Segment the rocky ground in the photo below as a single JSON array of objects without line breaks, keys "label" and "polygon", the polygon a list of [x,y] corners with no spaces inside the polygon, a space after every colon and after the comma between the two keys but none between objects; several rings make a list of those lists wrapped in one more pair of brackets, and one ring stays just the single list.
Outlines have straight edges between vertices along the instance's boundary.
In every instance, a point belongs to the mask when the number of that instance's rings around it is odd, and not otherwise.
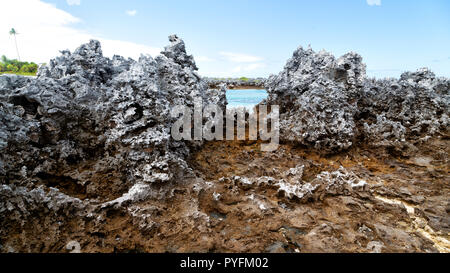
[{"label": "rocky ground", "polygon": [[91,41],[72,53],[65,51],[40,71],[36,79],[0,75],[0,252],[450,252],[449,102],[450,79],[437,77],[426,69],[403,74],[400,79],[375,80],[367,78],[362,58],[353,52],[337,58],[326,52],[297,49],[280,74],[272,76],[264,83],[270,95],[264,103],[280,105],[280,146],[275,152],[261,152],[260,141],[174,141],[170,135],[170,127],[176,120],[169,115],[171,107],[180,104],[192,106],[196,99],[226,107],[225,86],[215,89],[197,74],[193,57],[186,54],[183,41],[174,35],[169,37],[171,44],[156,58],[142,57],[137,61],[116,56],[112,59],[103,57],[99,42]]}]

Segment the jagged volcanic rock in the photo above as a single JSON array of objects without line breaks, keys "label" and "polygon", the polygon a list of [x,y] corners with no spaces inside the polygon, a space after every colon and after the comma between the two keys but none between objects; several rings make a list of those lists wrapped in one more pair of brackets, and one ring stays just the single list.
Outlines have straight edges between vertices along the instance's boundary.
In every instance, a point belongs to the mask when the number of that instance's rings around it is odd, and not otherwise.
[{"label": "jagged volcanic rock", "polygon": [[208,90],[207,85],[198,74],[193,57],[186,54],[184,42],[173,34],[169,39],[171,43],[158,57],[141,56],[138,61],[115,56],[111,59],[104,57],[99,42],[93,40],[81,46],[72,53],[64,51],[47,66],[40,69],[36,79],[24,79],[6,76],[1,77],[0,86],[4,99],[1,103],[0,120],[2,124],[0,134],[2,183],[33,187],[34,184],[47,183],[51,186],[67,183],[65,190],[68,195],[75,188],[81,188],[82,198],[98,198],[103,200],[121,196],[136,183],[143,184],[132,189],[148,190],[147,184],[168,182],[188,176],[190,171],[184,160],[190,150],[184,142],[176,142],[170,136],[170,128],[174,120],[170,115],[171,107],[175,105],[192,106],[196,98],[202,99],[204,103],[216,103],[225,104],[224,90]]},{"label": "jagged volcanic rock", "polygon": [[170,116],[171,107],[181,104],[192,107],[196,99],[226,107],[225,84],[218,89],[208,89],[208,83],[197,74],[194,59],[186,53],[184,42],[174,35],[169,37],[170,43],[157,58],[142,56],[138,61],[117,56],[111,59],[103,56],[99,42],[91,41],[72,52],[66,51],[39,70],[37,78],[0,76],[0,246],[0,252],[64,252],[71,251],[92,252],[256,252],[260,251],[283,252],[449,252],[449,161],[448,152],[449,80],[437,77],[427,70],[403,74],[401,78],[383,80],[367,79],[361,57],[352,52],[336,60],[331,54],[298,48],[281,73],[266,82],[269,93],[267,103],[281,105],[280,125],[282,142],[275,152],[261,152],[259,141],[174,141],[169,133],[175,119]]},{"label": "jagged volcanic rock", "polygon": [[411,146],[410,140],[418,136],[425,137],[447,130],[449,114],[449,80],[444,78],[436,78],[434,74],[425,69],[412,73],[404,73],[399,80],[390,79],[386,80],[367,79],[365,73],[365,65],[358,54],[351,52],[337,59],[326,51],[315,52],[310,48],[306,50],[299,46],[280,74],[270,77],[266,83],[268,94],[267,104],[277,104],[281,106],[280,127],[282,140],[297,142],[328,152],[336,152],[349,148],[359,139],[375,144],[390,146]]},{"label": "jagged volcanic rock", "polygon": [[424,68],[412,73],[410,72],[403,73],[399,80],[393,79],[377,80],[369,79],[365,82],[361,97],[358,102],[359,108],[360,130],[366,141],[372,145],[393,148],[399,153],[403,151],[411,153],[417,150],[414,145],[425,141],[434,136],[440,136],[448,134],[450,110],[450,80],[446,78],[438,78],[429,69]]}]

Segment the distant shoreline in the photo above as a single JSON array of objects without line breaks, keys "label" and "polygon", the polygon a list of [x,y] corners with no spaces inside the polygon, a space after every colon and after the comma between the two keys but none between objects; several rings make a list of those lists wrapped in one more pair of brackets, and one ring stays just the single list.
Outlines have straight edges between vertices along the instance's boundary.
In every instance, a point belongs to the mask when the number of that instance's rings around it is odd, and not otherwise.
[{"label": "distant shoreline", "polygon": [[210,87],[216,89],[220,89],[223,84],[225,84],[228,89],[264,89],[266,80],[265,78],[248,78],[242,77],[240,78],[230,78],[226,79],[210,78],[204,78]]},{"label": "distant shoreline", "polygon": [[265,88],[264,87],[254,86],[235,86],[227,88],[230,90],[244,90],[248,89],[261,90],[265,90]]}]

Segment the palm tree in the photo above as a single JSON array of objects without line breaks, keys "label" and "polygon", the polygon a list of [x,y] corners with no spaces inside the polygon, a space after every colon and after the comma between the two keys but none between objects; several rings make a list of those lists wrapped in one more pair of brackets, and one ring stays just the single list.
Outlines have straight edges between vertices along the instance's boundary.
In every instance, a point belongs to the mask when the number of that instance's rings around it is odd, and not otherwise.
[{"label": "palm tree", "polygon": [[9,33],[10,35],[14,35],[15,44],[18,57],[19,62],[20,61],[20,57],[18,48],[17,44],[16,35],[18,34],[14,28],[12,28]]}]

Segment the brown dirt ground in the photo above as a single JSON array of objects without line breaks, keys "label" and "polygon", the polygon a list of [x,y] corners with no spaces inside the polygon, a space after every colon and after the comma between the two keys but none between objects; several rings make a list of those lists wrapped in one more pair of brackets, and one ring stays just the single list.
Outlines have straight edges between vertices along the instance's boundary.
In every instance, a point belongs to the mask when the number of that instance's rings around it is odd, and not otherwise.
[{"label": "brown dirt ground", "polygon": [[[82,252],[367,252],[375,251],[388,252],[449,252],[450,209],[449,138],[437,138],[419,147],[420,152],[413,157],[396,157],[383,150],[366,147],[356,147],[346,152],[326,157],[316,151],[288,143],[282,144],[276,152],[264,153],[259,150],[259,142],[242,141],[207,142],[202,148],[194,152],[189,162],[199,178],[188,178],[173,185],[166,200],[149,200],[118,209],[112,208],[99,209],[96,217],[79,217],[72,215],[59,215],[45,210],[38,213],[26,223],[8,223],[8,232],[1,242],[21,252],[67,252],[66,244],[73,239],[79,243]],[[326,197],[306,202],[291,200],[279,195],[276,189],[267,186],[244,189],[219,178],[237,175],[247,177],[271,176],[277,178],[279,174],[298,165],[305,165],[303,181],[310,181],[320,172],[337,170],[341,165],[369,183],[370,190]],[[406,209],[410,206],[414,208],[412,214]]]}]

